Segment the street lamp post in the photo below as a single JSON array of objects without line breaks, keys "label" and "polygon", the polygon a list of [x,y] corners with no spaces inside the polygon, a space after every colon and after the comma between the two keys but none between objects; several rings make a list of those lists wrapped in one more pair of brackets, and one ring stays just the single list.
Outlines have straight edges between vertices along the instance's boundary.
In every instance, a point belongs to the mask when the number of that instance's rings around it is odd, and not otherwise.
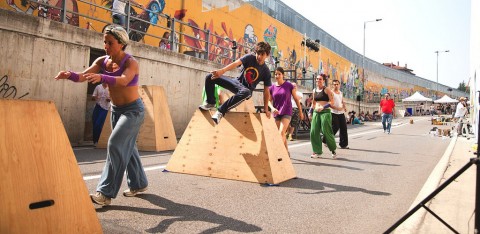
[{"label": "street lamp post", "polygon": [[[373,20],[367,21],[364,22],[363,35],[363,50],[362,65],[362,69],[363,83],[363,87],[362,92],[364,92],[364,84],[366,80],[365,79],[365,40],[366,24],[370,22],[377,22],[383,20],[381,19],[377,19]],[[360,112],[360,99],[359,101],[359,114]],[[357,94],[360,95],[360,94],[361,93]]]},{"label": "street lamp post", "polygon": [[438,63],[439,53],[448,53],[449,51],[450,50],[446,50],[442,51],[435,51],[437,60],[436,61],[436,96],[438,100],[437,94],[439,91],[438,87],[439,83],[438,78]]}]

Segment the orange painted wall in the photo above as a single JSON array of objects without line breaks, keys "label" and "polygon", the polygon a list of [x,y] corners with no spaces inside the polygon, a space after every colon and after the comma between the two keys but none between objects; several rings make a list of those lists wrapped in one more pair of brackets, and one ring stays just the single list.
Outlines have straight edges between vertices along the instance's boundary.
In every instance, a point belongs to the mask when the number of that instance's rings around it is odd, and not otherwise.
[{"label": "orange painted wall", "polygon": [[[361,69],[355,64],[323,47],[317,52],[307,50],[306,54],[301,44],[303,35],[252,6],[239,1],[227,0],[210,1],[194,0],[185,1],[182,8],[182,1],[166,0],[135,0],[145,7],[152,9],[164,6],[161,12],[172,17],[180,18],[184,12],[182,21],[202,29],[208,29],[211,34],[209,41],[213,44],[205,49],[205,43],[200,40],[206,38],[206,34],[187,26],[180,26],[176,24],[176,30],[182,30],[183,36],[177,34],[180,42],[190,46],[180,48],[179,53],[191,50],[202,51],[208,49],[210,53],[209,59],[224,64],[230,63],[233,58],[233,53],[217,46],[232,47],[232,41],[252,46],[258,41],[268,41],[273,48],[271,62],[275,56],[280,61],[279,65],[289,69],[297,68],[297,77],[301,77],[301,69],[306,58],[307,75],[321,71],[333,78],[341,80],[342,89],[348,98],[355,98],[357,94],[362,94],[364,85]],[[67,0],[67,9],[86,15],[88,17],[80,16],[69,13],[67,19],[70,24],[100,32],[106,23],[87,18],[90,17],[95,18],[108,22],[112,22],[111,13],[104,9],[74,0]],[[367,101],[375,93],[389,92],[395,93],[401,97],[410,95],[416,90],[428,95],[429,91],[422,87],[414,87],[394,81],[395,85],[384,86],[375,75],[367,76],[368,81],[365,86]],[[59,20],[59,11],[52,8],[48,9],[29,1],[24,7],[19,0],[0,1],[0,8],[23,12],[36,16]],[[150,25],[146,33],[155,35],[155,37],[145,36],[142,41],[147,44],[157,47],[161,37],[167,29],[167,19],[159,17],[155,22],[155,17],[140,9],[134,8],[137,13],[148,21],[155,23],[155,27]],[[89,2],[108,8],[113,3],[109,0],[89,0]],[[249,52],[248,48],[239,44],[237,57]],[[41,0],[52,5],[59,5],[58,0]],[[222,58],[214,54],[221,54],[229,58]]]}]

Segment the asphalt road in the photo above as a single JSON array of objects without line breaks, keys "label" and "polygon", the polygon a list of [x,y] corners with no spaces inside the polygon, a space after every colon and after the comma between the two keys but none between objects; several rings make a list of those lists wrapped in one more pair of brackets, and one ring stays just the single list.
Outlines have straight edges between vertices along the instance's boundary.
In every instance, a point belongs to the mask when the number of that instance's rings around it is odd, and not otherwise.
[{"label": "asphalt road", "polygon": [[[269,233],[382,233],[405,214],[433,169],[445,151],[450,141],[450,138],[433,137],[428,134],[432,126],[426,117],[417,117],[414,124],[409,124],[407,119],[394,119],[395,124],[390,135],[383,133],[379,122],[358,126],[349,126],[349,150],[338,149],[338,159],[310,159],[311,147],[308,139],[291,142],[290,149],[292,160],[298,178],[287,181],[277,186],[264,186],[254,183],[211,178],[166,172],[162,172],[172,152],[141,152],[143,165],[146,169],[150,185],[147,193],[133,198],[123,197],[120,192],[118,197],[112,201],[112,205],[107,207],[94,206],[105,233],[242,233],[246,232]],[[74,151],[89,191],[94,193],[99,175],[104,165],[106,151],[89,147],[77,147]],[[125,182],[120,191],[127,188]]]}]

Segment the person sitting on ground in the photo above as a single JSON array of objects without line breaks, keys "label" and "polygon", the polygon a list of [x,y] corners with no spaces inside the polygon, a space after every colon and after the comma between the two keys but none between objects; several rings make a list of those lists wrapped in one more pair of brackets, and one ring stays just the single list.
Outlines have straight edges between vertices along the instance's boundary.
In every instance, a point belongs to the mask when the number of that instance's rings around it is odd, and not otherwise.
[{"label": "person sitting on ground", "polygon": [[359,118],[362,122],[365,121],[365,113],[362,111],[361,110]]},{"label": "person sitting on ground", "polygon": [[360,119],[356,117],[355,112],[354,112],[352,116],[352,125],[358,124],[360,125],[364,123],[360,120]]},{"label": "person sitting on ground", "polygon": [[355,117],[356,112],[354,111],[350,111],[352,112],[348,112],[348,117],[349,115],[347,123],[349,124],[353,124],[353,120]]},{"label": "person sitting on ground", "polygon": [[372,114],[372,119],[373,121],[377,121],[379,119],[378,110],[375,110]]}]

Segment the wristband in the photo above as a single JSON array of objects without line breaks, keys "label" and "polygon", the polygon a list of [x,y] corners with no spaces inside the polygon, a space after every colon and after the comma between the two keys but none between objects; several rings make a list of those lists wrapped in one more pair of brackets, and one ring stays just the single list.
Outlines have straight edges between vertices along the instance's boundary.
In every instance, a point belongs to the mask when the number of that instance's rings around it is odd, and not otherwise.
[{"label": "wristband", "polygon": [[102,74],[101,75],[101,83],[105,83],[109,85],[115,85],[116,81],[116,78],[113,76]]},{"label": "wristband", "polygon": [[325,109],[331,107],[331,105],[329,104],[327,104],[322,107]]},{"label": "wristband", "polygon": [[310,108],[309,110],[309,114],[313,114],[313,108]]},{"label": "wristband", "polygon": [[80,78],[78,73],[72,71],[68,71],[72,74],[67,78],[70,80],[74,82],[78,82]]}]

